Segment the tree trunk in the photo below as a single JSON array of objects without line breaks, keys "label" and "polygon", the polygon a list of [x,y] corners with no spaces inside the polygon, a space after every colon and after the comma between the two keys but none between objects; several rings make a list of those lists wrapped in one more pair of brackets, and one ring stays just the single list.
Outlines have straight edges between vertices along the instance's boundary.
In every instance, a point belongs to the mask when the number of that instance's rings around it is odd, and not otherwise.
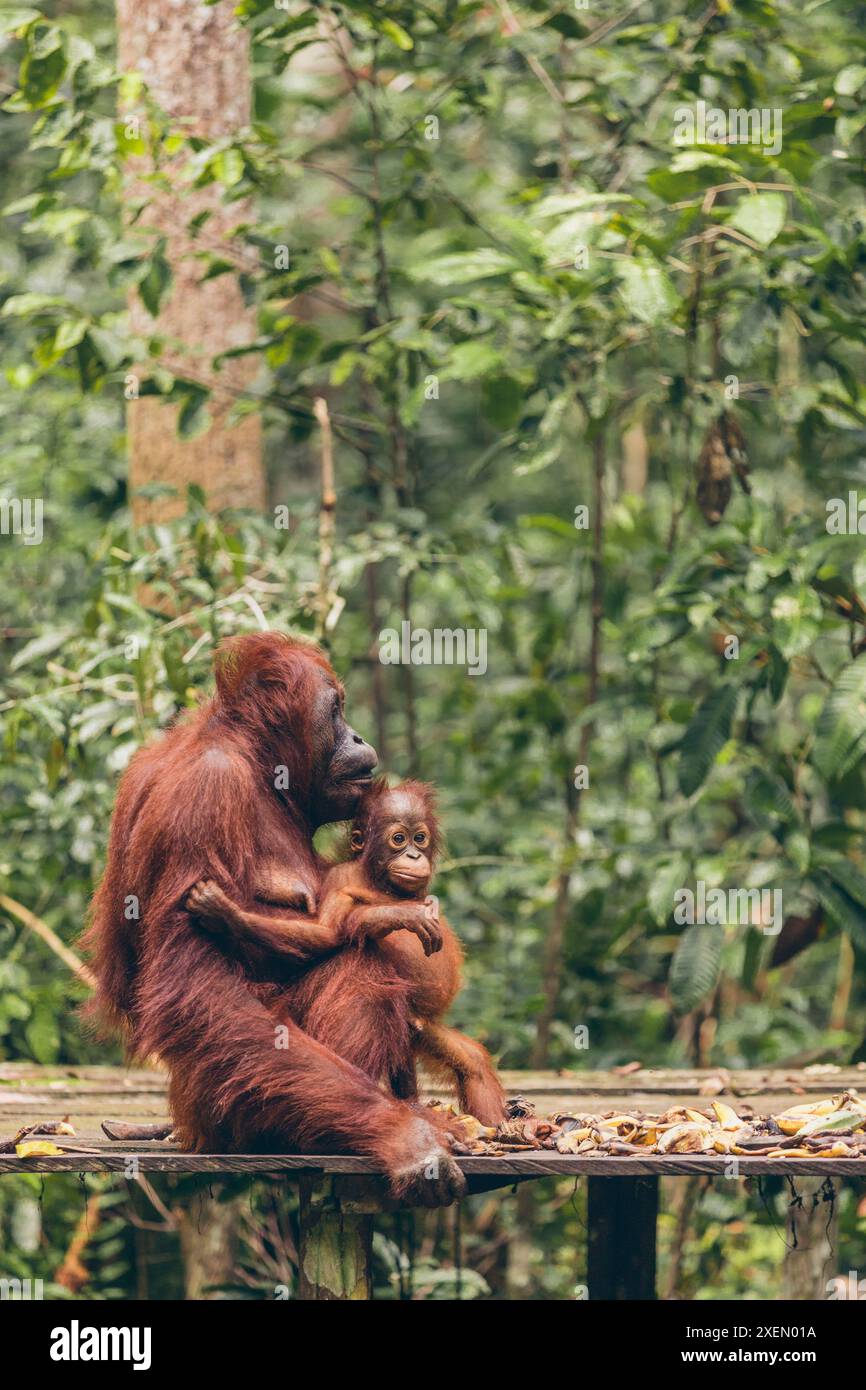
[{"label": "tree trunk", "polygon": [[[233,263],[243,264],[243,250],[231,242],[231,232],[252,215],[245,200],[223,206],[220,184],[193,191],[182,179],[182,160],[161,167],[169,187],[145,182],[153,166],[148,156],[130,159],[125,190],[130,201],[149,200],[135,227],[153,229],[154,240],[162,236],[173,279],[153,318],[135,291],[129,305],[131,331],[137,335],[164,339],[160,366],[210,388],[208,430],[186,441],[177,435],[178,407],[147,396],[130,400],[128,410],[129,487],[135,524],[163,521],[184,513],[188,484],[202,486],[212,510],[229,506],[264,509],[266,499],[260,415],[251,413],[230,427],[227,419],[235,401],[249,392],[257,368],[252,355],[229,360],[218,372],[211,365],[217,355],[255,339],[255,315],[244,304],[236,275],[231,272],[201,284],[205,265],[194,253],[205,249]],[[210,7],[198,0],[117,0],[119,67],[140,74],[153,101],[165,111],[174,129],[212,141],[237,134],[251,119],[251,91],[247,37],[235,22],[230,2]],[[238,1199],[223,1203],[203,1199],[178,1214],[188,1300],[223,1296],[205,1292],[209,1286],[227,1284],[233,1279],[241,1207]],[[138,495],[137,489],[152,483],[165,484],[176,492],[152,500]],[[138,117],[146,134],[144,106],[121,113],[124,122]],[[191,218],[209,213],[196,238],[187,231]]]},{"label": "tree trunk", "polygon": [[621,473],[622,489],[625,494],[644,495],[648,476],[649,456],[648,442],[643,423],[638,421],[622,434],[622,468]]},{"label": "tree trunk", "polygon": [[[184,512],[187,484],[201,485],[213,510],[227,506],[265,508],[261,419],[255,412],[229,428],[227,417],[236,400],[249,392],[257,368],[253,356],[231,359],[216,373],[211,366],[214,356],[255,339],[255,314],[244,305],[238,281],[231,272],[201,284],[205,266],[193,253],[206,249],[236,263],[244,253],[228,239],[233,229],[250,218],[250,205],[243,200],[224,207],[219,184],[195,190],[180,182],[180,165],[163,167],[172,183],[168,190],[142,181],[153,168],[147,156],[129,160],[128,197],[151,199],[137,224],[166,237],[165,253],[174,277],[154,320],[135,292],[130,301],[131,328],[137,335],[162,337],[166,344],[160,361],[169,371],[211,387],[209,430],[187,441],[177,437],[177,406],[163,404],[157,396],[129,401],[129,482],[136,524],[164,520]],[[235,22],[230,2],[208,7],[200,0],[117,0],[120,68],[140,73],[153,100],[164,109],[177,129],[212,140],[237,134],[250,120],[251,92],[247,38]],[[135,490],[148,483],[165,483],[178,493],[152,500],[135,496]],[[210,214],[195,239],[186,231],[191,219],[205,212]],[[123,113],[123,119],[144,118],[144,111]]]}]

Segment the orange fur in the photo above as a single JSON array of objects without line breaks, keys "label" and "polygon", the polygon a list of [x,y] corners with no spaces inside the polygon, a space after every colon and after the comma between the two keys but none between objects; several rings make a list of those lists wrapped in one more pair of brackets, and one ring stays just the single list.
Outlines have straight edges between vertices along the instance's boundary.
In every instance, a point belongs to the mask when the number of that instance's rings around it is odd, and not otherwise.
[{"label": "orange fur", "polygon": [[[187,897],[197,883],[212,882],[244,911],[256,901],[256,866],[281,865],[317,893],[323,868],[311,845],[315,826],[351,814],[358,798],[342,809],[360,760],[376,757],[333,708],[342,689],[322,652],[311,646],[268,631],[234,639],[224,648],[217,667],[217,695],[135,756],[118,789],[105,874],[96,895],[86,941],[99,983],[92,1013],[124,1034],[131,1053],[158,1055],[169,1065],[171,1111],[183,1144],[204,1151],[360,1152],[371,1157],[391,1176],[393,1190],[425,1204],[452,1200],[464,1184],[442,1142],[442,1127],[432,1116],[381,1091],[368,1073],[299,1028],[286,1007],[286,975],[312,953],[310,918],[257,914],[273,931],[279,926],[301,943],[289,958],[259,953],[255,971],[243,957],[231,960],[186,910]],[[288,767],[288,791],[276,788],[273,769]],[[437,1179],[425,1175],[432,1153],[438,1161]]]},{"label": "orange fur", "polygon": [[[492,1125],[503,1119],[505,1095],[484,1047],[441,1022],[461,986],[463,950],[447,919],[438,916],[438,949],[426,955],[422,939],[407,925],[418,918],[420,906],[428,891],[440,838],[431,789],[414,781],[390,790],[380,783],[366,798],[356,825],[363,832],[364,849],[359,859],[335,865],[325,878],[318,920],[329,933],[343,934],[349,945],[325,964],[310,969],[293,991],[295,1018],[312,1035],[380,1080],[388,1080],[402,1097],[416,1097],[415,1058],[419,1054],[448,1083],[455,1084],[461,1109]],[[429,873],[411,896],[396,895],[387,879],[386,827],[393,822],[423,824],[430,829]],[[395,928],[389,923],[402,920],[404,924]]]}]

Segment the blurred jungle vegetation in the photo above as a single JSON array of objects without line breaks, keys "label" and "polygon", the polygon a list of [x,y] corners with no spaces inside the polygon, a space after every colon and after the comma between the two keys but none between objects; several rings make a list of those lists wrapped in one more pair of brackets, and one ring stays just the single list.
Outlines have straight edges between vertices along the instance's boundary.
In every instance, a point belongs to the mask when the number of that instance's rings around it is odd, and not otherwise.
[{"label": "blurred jungle vegetation", "polygon": [[[209,683],[214,642],[260,624],[313,633],[317,617],[320,440],[311,403],[326,396],[335,431],[337,536],[329,581],[327,646],[347,685],[350,718],[375,741],[388,772],[432,779],[440,789],[450,850],[436,887],[468,950],[467,982],[453,1015],[508,1067],[795,1066],[866,1059],[866,782],[866,562],[861,535],[828,532],[827,502],[864,488],[864,41],[856,4],[832,0],[747,0],[556,3],[540,0],[238,4],[254,63],[254,116],[251,128],[210,146],[159,117],[131,132],[117,105],[148,96],[116,68],[114,8],[104,0],[0,8],[4,149],[0,180],[0,405],[3,497],[44,498],[43,544],[0,536],[3,599],[0,890],[74,945],[102,864],[115,781],[136,746],[197,701]],[[257,314],[259,375],[234,410],[262,412],[270,509],[213,515],[193,488],[182,520],[133,531],[128,510],[124,386],[134,368],[147,391],[179,404],[182,433],[208,430],[208,388],[160,367],[161,342],[131,335],[125,301],[135,289],[154,311],[172,288],[165,248],[124,209],[123,162],[144,152],[183,171],[173,178],[254,204],[241,263],[196,227],[202,276],[235,276]],[[766,1206],[735,1183],[703,1192],[684,1242],[663,1217],[663,1273],[675,1261],[681,1297],[773,1297],[783,1252],[783,1193]],[[0,1059],[55,1063],[120,1059],[82,1033],[74,1009],[85,989],[12,911],[0,913]],[[533,1297],[568,1298],[581,1279],[581,1211],[568,1184],[533,1184],[524,1285]],[[6,1273],[55,1271],[81,1213],[74,1180],[49,1181],[37,1257],[19,1236],[41,1187],[36,1177],[0,1183]],[[487,630],[487,671],[379,665],[376,636],[406,619],[415,627]],[[712,886],[782,889],[785,928],[678,926],[673,891],[701,880]],[[502,1292],[512,1209],[500,1198],[476,1200],[465,1219],[462,1296]],[[780,112],[782,147],[675,143],[675,111],[697,104]],[[107,1206],[86,1296],[136,1296],[141,1236],[117,1217],[118,1191],[89,1179]],[[854,1187],[841,1190],[840,1269],[864,1268],[866,1226]],[[428,1234],[417,1279],[427,1297],[453,1294],[452,1250]],[[175,1265],[163,1255],[150,1264],[150,1296],[174,1296]],[[382,1290],[397,1287],[398,1243],[379,1236]]]}]

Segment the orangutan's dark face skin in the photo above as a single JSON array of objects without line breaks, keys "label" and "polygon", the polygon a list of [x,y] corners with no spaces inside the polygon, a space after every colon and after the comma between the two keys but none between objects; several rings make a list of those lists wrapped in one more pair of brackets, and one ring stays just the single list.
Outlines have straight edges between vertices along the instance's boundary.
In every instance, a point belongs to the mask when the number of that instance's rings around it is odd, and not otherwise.
[{"label": "orangutan's dark face skin", "polygon": [[315,750],[313,816],[316,826],[350,818],[355,814],[364,791],[370,785],[378,759],[375,749],[348,725],[344,717],[342,692],[324,677],[316,698],[313,717]]}]

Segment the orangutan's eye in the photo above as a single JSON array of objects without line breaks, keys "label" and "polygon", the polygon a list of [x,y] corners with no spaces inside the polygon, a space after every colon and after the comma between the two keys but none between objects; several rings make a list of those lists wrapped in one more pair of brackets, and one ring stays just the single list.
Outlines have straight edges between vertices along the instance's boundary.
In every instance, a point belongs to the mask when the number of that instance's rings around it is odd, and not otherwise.
[{"label": "orangutan's eye", "polygon": [[422,830],[415,833],[414,840],[415,844],[422,848],[426,847],[428,843],[428,833]]},{"label": "orangutan's eye", "polygon": [[403,846],[406,842],[406,837],[403,832],[397,831],[392,837],[392,844],[396,847]]}]

